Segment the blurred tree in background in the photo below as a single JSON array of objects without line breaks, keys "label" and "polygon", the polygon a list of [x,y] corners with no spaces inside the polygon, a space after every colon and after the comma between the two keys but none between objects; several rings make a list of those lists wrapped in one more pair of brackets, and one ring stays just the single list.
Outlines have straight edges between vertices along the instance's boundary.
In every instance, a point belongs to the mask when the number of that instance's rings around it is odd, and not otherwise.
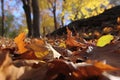
[{"label": "blurred tree in background", "polygon": [[71,20],[72,22],[74,20],[86,18],[97,15],[103,12],[105,8],[106,9],[110,8],[111,4],[110,5],[109,0],[70,0],[72,1],[66,0],[62,0],[64,1],[62,5],[63,5],[63,9],[64,9],[61,14],[61,16],[65,16],[67,13],[67,19]]},{"label": "blurred tree in background", "polygon": [[[23,6],[24,11],[26,15],[26,20],[28,28],[28,37],[40,37],[39,26],[40,28],[39,24],[40,26],[39,22],[40,24],[40,19],[39,15],[40,15],[39,9],[38,0],[22,0]],[[34,14],[32,15],[33,17],[32,19],[31,14]]]},{"label": "blurred tree in background", "polygon": [[1,21],[1,36],[5,35],[4,34],[4,18],[5,20],[4,15],[4,0],[1,0],[1,10],[2,14]]},{"label": "blurred tree in background", "polygon": [[[120,0],[83,0],[4,0],[4,9],[5,13],[4,31],[4,36],[10,37],[14,36],[13,37],[23,31],[27,32],[28,33],[28,37],[32,36],[34,37],[38,37],[40,36],[40,32],[43,36],[45,35],[52,32],[53,31],[68,24],[72,21],[80,19],[87,18],[93,16],[95,16],[103,12],[104,12],[105,9],[108,9],[116,5],[118,5],[120,4]],[[2,13],[0,13],[0,33],[1,37],[3,33],[2,26]],[[1,5],[0,7],[2,6],[2,2],[0,5]],[[2,12],[2,8],[0,11]]]},{"label": "blurred tree in background", "polygon": [[[97,15],[101,13],[106,9],[110,8],[114,5],[110,4],[109,0],[70,0],[72,1],[68,0],[40,0],[39,2],[40,6],[41,18],[41,25],[42,23],[41,27],[44,32],[42,33],[46,34],[50,32],[50,30],[48,29],[49,31],[47,31],[47,28],[49,28],[49,26],[50,23],[54,23],[53,28],[54,26],[54,30],[56,30],[56,29],[64,26],[69,22],[79,19],[87,18],[93,16]],[[46,15],[46,16],[48,15],[53,17],[53,20],[50,20],[51,22],[46,21],[42,19],[42,15],[43,16]],[[43,26],[43,24],[48,24],[48,25],[44,26],[46,25]],[[51,17],[47,17],[48,19]]]},{"label": "blurred tree in background", "polygon": [[[0,10],[1,14],[0,12],[0,36],[11,37],[12,38],[16,36],[16,35],[20,33],[18,33],[19,27],[23,26],[21,22],[23,19],[21,16],[22,15],[17,6],[21,5],[22,4],[18,2],[21,2],[16,0],[14,3],[12,0],[2,0],[4,1],[3,8],[2,6],[3,10],[1,9]],[[4,24],[3,26],[3,22],[2,17],[4,20]],[[4,11],[4,16],[2,12],[3,11]],[[2,3],[0,3],[1,7],[2,5]],[[16,14],[17,13],[19,14]]]}]

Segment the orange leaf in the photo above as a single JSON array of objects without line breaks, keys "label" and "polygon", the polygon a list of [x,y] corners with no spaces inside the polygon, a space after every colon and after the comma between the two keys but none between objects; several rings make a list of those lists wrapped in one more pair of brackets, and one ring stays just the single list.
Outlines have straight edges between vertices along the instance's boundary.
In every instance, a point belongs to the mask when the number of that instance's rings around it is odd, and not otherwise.
[{"label": "orange leaf", "polygon": [[81,47],[85,46],[85,44],[78,42],[74,39],[76,38],[72,36],[72,32],[67,28],[69,27],[65,28],[67,29],[67,37],[66,44],[70,46],[77,47]]},{"label": "orange leaf", "polygon": [[95,61],[94,66],[104,71],[105,70],[118,70],[118,68],[113,67],[107,64],[105,64],[102,62],[96,62]]},{"label": "orange leaf", "polygon": [[[73,73],[74,76],[82,80],[84,80],[84,78],[88,79],[86,78],[90,79],[88,78],[96,76],[101,76],[102,75],[102,71],[101,70],[97,68],[92,65],[88,65],[84,66],[79,66],[77,70],[74,72]],[[97,78],[97,80],[98,80],[98,79]]]},{"label": "orange leaf", "polygon": [[77,69],[77,70],[72,73],[74,77],[78,78],[76,79],[84,80],[86,77],[86,80],[88,80],[88,79],[96,77],[97,79],[95,80],[104,80],[104,76],[101,74],[105,71],[109,71],[112,70],[110,71],[120,70],[119,68],[113,67],[107,64],[102,63],[104,62],[92,61],[91,60],[89,61],[85,64],[81,64],[80,66],[80,63]]},{"label": "orange leaf", "polygon": [[117,23],[120,24],[120,17],[117,18]]},{"label": "orange leaf", "polygon": [[39,59],[35,56],[34,51],[30,50],[29,50],[25,52],[19,56],[14,59],[24,59],[31,60],[32,59],[36,60]]},{"label": "orange leaf", "polygon": [[105,62],[95,60],[93,61],[89,60],[85,61],[90,64],[94,64],[92,65],[99,69],[103,71],[110,70],[120,70],[120,68],[117,68],[110,65],[103,63]]},{"label": "orange leaf", "polygon": [[18,48],[18,52],[21,54],[27,51],[29,49],[25,48],[26,45],[24,41],[25,37],[25,33],[23,32],[24,33],[20,33],[14,40],[14,41],[16,44]]}]

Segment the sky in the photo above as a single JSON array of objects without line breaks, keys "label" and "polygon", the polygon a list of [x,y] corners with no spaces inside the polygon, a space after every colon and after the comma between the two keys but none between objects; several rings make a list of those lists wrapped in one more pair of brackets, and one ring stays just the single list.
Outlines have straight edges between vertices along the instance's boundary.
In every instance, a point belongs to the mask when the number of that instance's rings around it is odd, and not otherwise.
[{"label": "sky", "polygon": [[[14,15],[16,17],[22,16],[20,15],[24,13],[24,12],[22,8],[22,4],[20,0],[18,4],[15,0],[4,0],[4,9],[8,11]],[[1,12],[1,1],[0,3],[0,12]],[[1,14],[1,13],[0,13],[0,14]]]},{"label": "sky", "polygon": [[11,0],[11,2],[7,5],[11,6],[9,7],[11,10],[11,12],[15,18],[16,21],[17,19],[18,23],[22,24],[22,21],[23,17],[22,17],[24,13],[24,10],[23,10],[21,1],[20,0],[18,4],[15,0]]},{"label": "sky", "polygon": [[[12,14],[14,16],[15,22],[19,23],[17,24],[22,24],[22,20],[24,19],[23,15],[24,13],[23,6],[21,5],[23,5],[21,1],[22,0],[4,0],[4,5],[5,3],[4,7],[5,11],[9,11],[11,15]],[[61,11],[62,10],[57,10],[56,14],[58,17],[58,15]],[[69,20],[65,22],[65,25],[69,24],[71,22]],[[1,10],[1,1],[0,3],[0,12],[3,12]],[[62,1],[63,0],[61,0],[61,1]],[[0,14],[1,16],[1,13]],[[52,16],[52,13],[51,14]]]}]

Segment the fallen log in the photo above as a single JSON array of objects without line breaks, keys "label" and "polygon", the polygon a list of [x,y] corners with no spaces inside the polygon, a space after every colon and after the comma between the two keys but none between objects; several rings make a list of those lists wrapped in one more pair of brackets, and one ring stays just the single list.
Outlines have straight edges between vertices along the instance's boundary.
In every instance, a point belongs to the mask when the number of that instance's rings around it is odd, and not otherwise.
[{"label": "fallen log", "polygon": [[120,6],[116,6],[112,8],[104,11],[104,12],[96,16],[90,17],[91,18],[82,19],[74,21],[67,25],[62,27],[63,28],[60,28],[56,30],[50,34],[49,35],[53,36],[57,35],[60,36],[64,34],[66,34],[66,26],[70,28],[69,29],[73,32],[76,32],[77,30],[77,32],[81,30],[83,29],[81,28],[94,28],[92,29],[97,28],[99,29],[97,30],[100,30],[104,27],[108,26],[111,27],[115,27],[113,26],[117,24],[117,18],[120,17]]}]

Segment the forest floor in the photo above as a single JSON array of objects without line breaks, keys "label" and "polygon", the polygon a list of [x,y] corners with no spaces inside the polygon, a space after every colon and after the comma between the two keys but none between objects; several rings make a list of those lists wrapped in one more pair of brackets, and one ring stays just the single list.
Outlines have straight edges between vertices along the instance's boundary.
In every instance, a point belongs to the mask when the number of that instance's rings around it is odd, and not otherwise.
[{"label": "forest floor", "polygon": [[[2,37],[0,39],[0,79],[3,80],[120,80],[120,35],[119,37],[120,31],[120,27],[118,24],[114,29],[110,27],[105,27],[102,32],[106,34],[102,34],[94,29],[92,33],[84,33],[86,32],[80,33],[76,33],[76,35],[73,35],[71,31],[67,27],[66,29],[67,34],[62,36],[51,37],[37,38],[27,38],[25,33],[22,33],[18,35],[15,39],[11,39]],[[116,31],[117,35],[113,35],[109,33]]]}]

